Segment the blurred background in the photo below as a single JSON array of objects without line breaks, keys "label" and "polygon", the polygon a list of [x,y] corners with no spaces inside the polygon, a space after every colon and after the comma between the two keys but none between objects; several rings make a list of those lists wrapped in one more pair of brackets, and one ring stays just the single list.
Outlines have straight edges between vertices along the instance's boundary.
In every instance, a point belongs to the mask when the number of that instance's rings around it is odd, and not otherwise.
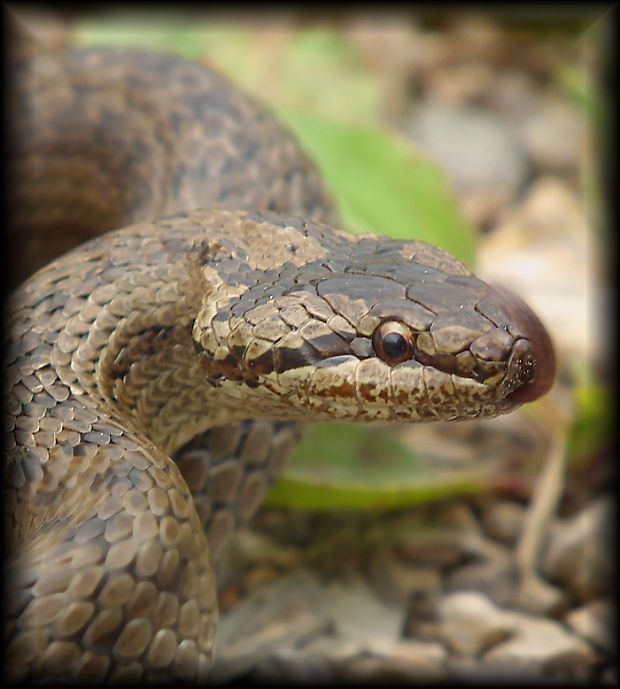
[{"label": "blurred background", "polygon": [[605,66],[611,47],[611,16],[600,10],[515,8],[495,13],[448,10],[352,12],[286,11],[274,12],[122,11],[105,8],[65,13],[14,6],[13,10],[41,43],[58,49],[75,45],[139,45],[172,52],[216,68],[270,108],[294,133],[321,170],[348,230],[427,240],[460,257],[485,280],[511,288],[535,309],[552,334],[558,359],[558,378],[550,395],[504,418],[472,423],[373,428],[341,424],[313,426],[250,528],[244,529],[220,563],[222,625],[215,681],[238,677],[352,681],[524,673],[537,677],[610,680],[616,677],[612,659],[612,551],[607,528],[612,521],[612,371],[609,348],[611,227],[607,224],[602,171],[609,145]]}]

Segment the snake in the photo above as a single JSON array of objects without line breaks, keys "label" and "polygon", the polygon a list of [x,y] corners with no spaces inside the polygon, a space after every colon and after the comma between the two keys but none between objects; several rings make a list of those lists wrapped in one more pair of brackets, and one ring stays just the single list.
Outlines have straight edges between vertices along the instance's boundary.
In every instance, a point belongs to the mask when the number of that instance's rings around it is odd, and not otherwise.
[{"label": "snake", "polygon": [[4,495],[7,548],[5,607],[6,670],[12,680],[104,683],[165,680],[202,681],[213,666],[218,615],[214,563],[236,529],[251,518],[297,443],[304,422],[334,420],[373,423],[448,421],[498,416],[546,394],[553,382],[555,363],[551,340],[540,320],[518,296],[478,279],[463,263],[428,243],[346,232],[318,170],[271,111],[212,68],[171,54],[139,48],[72,47],[26,55],[14,60],[9,148],[11,238],[18,250],[10,265],[16,281],[4,315],[5,430]]}]

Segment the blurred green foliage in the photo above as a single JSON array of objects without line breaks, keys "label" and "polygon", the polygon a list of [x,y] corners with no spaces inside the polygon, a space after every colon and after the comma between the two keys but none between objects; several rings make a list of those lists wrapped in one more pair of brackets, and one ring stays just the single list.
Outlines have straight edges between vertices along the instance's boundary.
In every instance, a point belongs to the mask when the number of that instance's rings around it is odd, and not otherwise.
[{"label": "blurred green foliage", "polygon": [[584,362],[576,362],[573,366],[573,373],[577,382],[574,391],[574,398],[577,408],[574,421],[569,432],[568,443],[568,452],[569,460],[575,465],[587,464],[601,447],[612,440],[614,427],[615,403],[611,390],[598,379]]},{"label": "blurred green foliage", "polygon": [[304,438],[283,477],[270,492],[267,503],[272,505],[292,506],[320,511],[347,510],[373,510],[392,509],[457,495],[481,492],[486,484],[486,477],[476,470],[429,470],[429,462],[423,462],[389,430],[345,423],[309,425]]},{"label": "blurred green foliage", "polygon": [[378,232],[402,239],[420,239],[438,246],[472,265],[474,257],[473,235],[461,215],[444,176],[438,167],[415,153],[412,146],[395,136],[370,126],[347,125],[322,117],[281,110],[277,112],[295,133],[305,149],[315,160],[336,200],[346,227],[354,231]]}]

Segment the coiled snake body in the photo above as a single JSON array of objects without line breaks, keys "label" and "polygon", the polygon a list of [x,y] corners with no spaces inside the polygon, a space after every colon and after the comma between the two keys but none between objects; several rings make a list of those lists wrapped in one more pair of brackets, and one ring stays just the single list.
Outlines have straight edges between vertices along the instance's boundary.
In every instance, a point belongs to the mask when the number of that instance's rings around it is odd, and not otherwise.
[{"label": "coiled snake body", "polygon": [[[5,489],[11,551],[7,598],[7,660],[12,678],[58,678],[96,681],[204,677],[212,660],[217,617],[212,557],[235,527],[253,513],[296,440],[298,422],[312,418],[376,421],[455,419],[497,415],[545,393],[553,377],[553,353],[543,326],[523,303],[480,282],[457,260],[429,245],[374,236],[355,237],[320,222],[337,222],[318,176],[287,133],[231,84],[211,71],[174,57],[136,50],[97,49],[36,56],[18,62],[13,96],[12,225],[23,256],[15,273],[23,275],[54,259],[13,291],[8,310],[5,410],[8,414]],[[86,238],[94,237],[57,259],[57,255]]]}]

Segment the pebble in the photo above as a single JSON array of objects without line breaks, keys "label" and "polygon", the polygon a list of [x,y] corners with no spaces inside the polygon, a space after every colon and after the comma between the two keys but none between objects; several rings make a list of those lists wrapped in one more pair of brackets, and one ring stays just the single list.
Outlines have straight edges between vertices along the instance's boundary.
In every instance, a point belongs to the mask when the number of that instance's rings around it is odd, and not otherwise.
[{"label": "pebble", "polygon": [[539,576],[534,572],[522,578],[518,590],[513,603],[515,607],[525,612],[541,615],[547,615],[556,616],[566,607],[568,597],[565,591],[550,584]]},{"label": "pebble", "polygon": [[370,580],[374,588],[384,600],[395,603],[404,604],[413,596],[423,596],[427,598],[437,595],[440,591],[442,586],[441,573],[436,567],[426,566],[415,566],[401,560],[392,548],[381,548],[372,558],[370,569]]},{"label": "pebble", "polygon": [[480,527],[479,522],[469,505],[462,501],[455,501],[454,503],[443,505],[437,520],[438,524],[453,529],[457,529],[469,534],[474,534],[476,535],[480,533]]},{"label": "pebble", "polygon": [[490,560],[465,565],[456,569],[446,577],[446,590],[451,592],[475,590],[480,591],[497,605],[507,606],[512,604],[517,593],[518,575],[515,564],[511,557],[507,555],[502,557],[496,557]]},{"label": "pebble", "polygon": [[485,222],[512,200],[527,179],[528,167],[525,151],[513,129],[492,112],[478,106],[445,104],[435,99],[418,104],[407,129],[411,138],[446,171],[462,201],[462,210],[472,222]]},{"label": "pebble", "polygon": [[522,297],[536,312],[548,329],[557,351],[563,360],[580,359],[596,362],[604,356],[607,342],[614,339],[605,332],[604,321],[596,316],[604,306],[605,291],[596,275],[598,261],[596,257],[595,236],[588,224],[583,205],[575,191],[559,177],[545,176],[536,181],[519,204],[505,213],[498,227],[482,238],[478,254],[478,275],[492,284],[503,284]]},{"label": "pebble", "polygon": [[426,83],[426,87],[433,97],[452,104],[465,102],[480,101],[488,91],[492,89],[496,80],[496,74],[490,65],[481,60],[470,60],[466,62],[452,64],[435,70],[429,77]]},{"label": "pebble", "polygon": [[485,669],[481,664],[479,659],[471,656],[450,654],[445,664],[447,676],[451,679],[471,680],[478,681],[485,676]]},{"label": "pebble", "polygon": [[513,678],[518,676],[520,680],[527,678],[545,678],[581,680],[586,679],[596,656],[587,643],[555,621],[547,619],[531,617],[520,613],[507,613],[507,619],[513,623],[515,629],[513,637],[495,646],[483,656],[483,664],[490,671]]},{"label": "pebble", "polygon": [[292,684],[296,685],[303,684],[320,685],[334,682],[336,678],[334,671],[326,657],[321,655],[312,655],[293,649],[282,649],[266,656],[259,660],[250,677],[260,683],[280,682],[285,679]]},{"label": "pebble", "polygon": [[465,591],[445,595],[438,603],[441,636],[448,646],[461,655],[475,656],[508,637],[514,628],[514,624],[509,617],[486,596],[476,591]]},{"label": "pebble", "polygon": [[533,164],[542,172],[548,173],[576,172],[582,160],[586,142],[587,126],[585,114],[569,103],[556,101],[549,103],[541,103],[540,108],[523,122],[521,132],[524,145]]},{"label": "pebble", "polygon": [[448,655],[446,649],[439,643],[422,641],[406,640],[398,643],[391,649],[390,656],[395,659],[405,661],[419,670],[422,669],[430,671],[439,669],[444,662]]},{"label": "pebble", "polygon": [[421,680],[441,679],[445,675],[444,666],[447,656],[445,649],[439,644],[435,643],[412,641],[405,641],[394,645],[389,651],[382,654],[374,653],[365,653],[338,663],[336,669],[339,679],[347,683],[370,681],[377,682],[413,682]]},{"label": "pebble", "polygon": [[518,503],[507,501],[503,501],[491,505],[485,512],[483,516],[482,523],[484,530],[489,537],[507,546],[514,546],[517,542],[521,534],[524,522],[526,512],[526,508]]},{"label": "pebble", "polygon": [[570,628],[582,637],[586,639],[605,652],[611,654],[615,651],[614,629],[615,625],[615,604],[611,599],[605,598],[589,602],[583,606],[574,610],[567,615],[565,619]]},{"label": "pebble", "polygon": [[343,580],[331,582],[322,591],[320,596],[314,600],[314,605],[322,610],[335,634],[359,643],[365,650],[381,652],[392,647],[400,638],[406,611],[402,606],[394,606],[383,603],[360,576],[355,575]]},{"label": "pebble", "polygon": [[424,568],[429,567],[442,570],[454,567],[464,559],[489,556],[496,546],[482,537],[479,525],[470,507],[462,503],[443,505],[440,512],[432,516],[431,523],[404,519],[395,525],[398,558],[404,564],[414,567]]},{"label": "pebble", "polygon": [[506,69],[496,73],[492,87],[483,95],[483,103],[498,113],[506,121],[512,125],[520,126],[527,118],[540,111],[541,105],[538,90],[531,76],[519,71]]},{"label": "pebble", "polygon": [[444,568],[454,566],[462,559],[462,545],[459,541],[458,534],[452,534],[444,529],[438,529],[431,533],[420,533],[418,542],[416,543],[415,534],[411,535],[407,543],[400,544],[398,548],[399,557],[405,562],[409,562],[412,566]]},{"label": "pebble", "polygon": [[260,659],[276,651],[291,647],[300,640],[325,631],[329,624],[327,619],[313,603],[322,597],[322,587],[317,577],[303,568],[299,568],[275,582],[258,588],[241,601],[233,610],[222,616],[218,631],[218,652],[212,673],[213,682],[219,683],[233,679],[252,669]]},{"label": "pebble", "polygon": [[341,661],[345,661],[350,658],[360,654],[364,653],[363,645],[356,641],[335,635],[331,629],[328,634],[322,635],[312,639],[303,645],[303,652],[308,658],[317,655],[324,656],[332,663],[336,664]]},{"label": "pebble", "polygon": [[610,594],[613,580],[613,563],[610,555],[613,551],[611,540],[611,528],[615,522],[612,496],[602,496],[587,506],[572,518],[558,525],[554,530],[554,536],[543,555],[541,570],[545,576],[567,588],[582,603]]}]

